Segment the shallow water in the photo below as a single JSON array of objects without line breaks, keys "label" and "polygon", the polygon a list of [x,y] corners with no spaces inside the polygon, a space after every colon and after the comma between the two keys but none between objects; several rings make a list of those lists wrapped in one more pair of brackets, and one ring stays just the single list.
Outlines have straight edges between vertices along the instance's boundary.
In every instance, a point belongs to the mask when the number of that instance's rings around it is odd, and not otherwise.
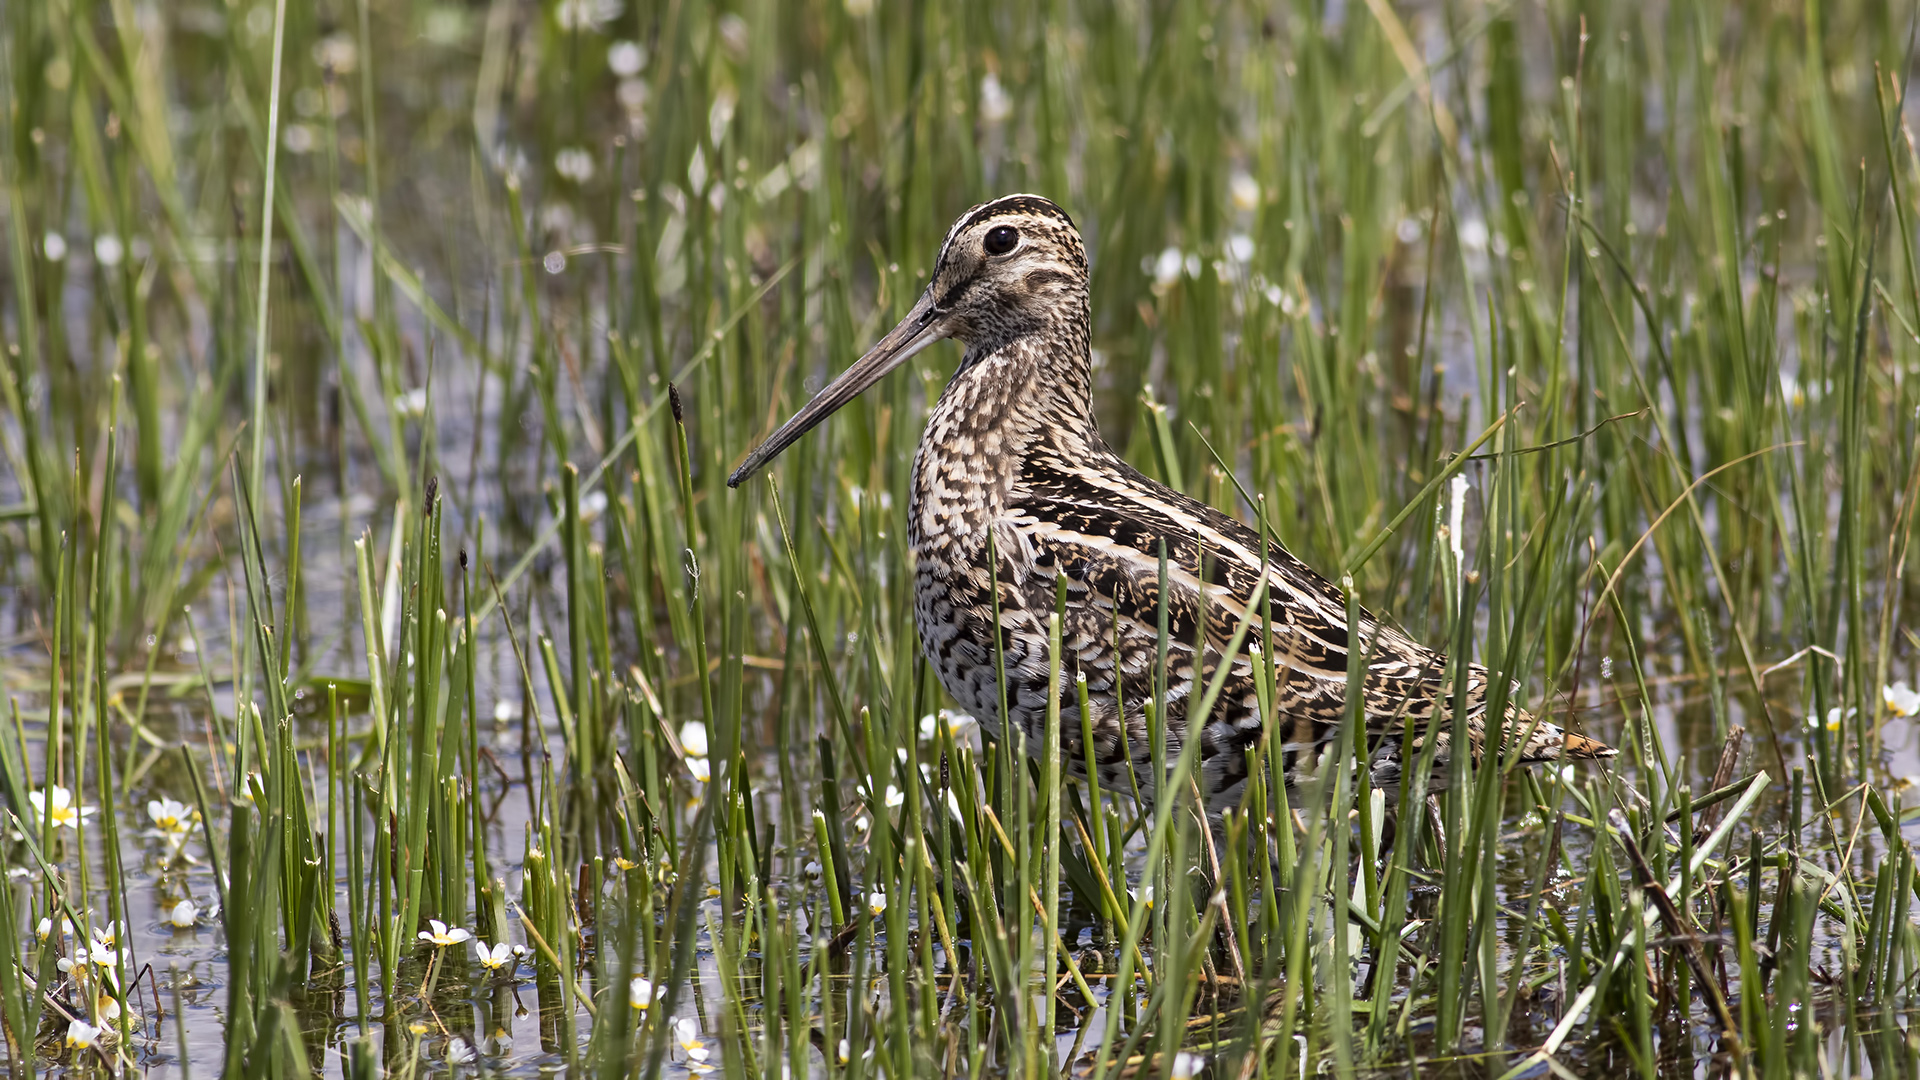
[{"label": "shallow water", "polygon": [[[133,797],[122,823],[131,947],[145,986],[157,989],[161,1010],[131,1048],[143,1074],[161,1079],[209,1074],[224,1058],[225,946],[215,913],[218,898],[199,832],[184,845],[185,859],[168,859],[169,841],[137,833],[146,796],[180,791],[173,761],[123,738],[115,741]],[[433,1010],[441,1027],[421,1035],[403,1028],[383,1030],[376,1014],[367,1021],[377,1044],[406,1046],[389,1063],[420,1053],[423,1068],[444,1067],[450,1032],[480,1048],[489,1067],[508,1075],[540,1075],[567,1068],[548,1011],[544,1018],[528,960],[517,961],[515,976],[488,978],[461,948],[438,975]],[[483,771],[482,794],[491,864],[511,883],[519,870],[531,810],[518,717],[506,717],[483,729],[485,744],[504,768]],[[325,1076],[346,1075],[342,1047],[361,1030],[348,977],[339,970],[321,973],[295,1001],[315,1065]],[[1653,718],[1661,739],[1686,751],[1675,756],[1680,779],[1703,791],[1718,755],[1694,731],[1700,704],[1682,681],[1657,682]],[[1506,823],[1512,842],[1500,859],[1500,892],[1504,905],[1525,905],[1544,839],[1536,816],[1511,812]],[[160,740],[206,740],[206,712],[195,704],[203,689],[181,685],[156,688],[148,714],[150,729]],[[697,977],[685,987],[683,1014],[698,1018],[708,1039],[717,1033],[716,1011],[727,1001],[720,972],[703,934]],[[1888,778],[1920,774],[1920,728],[1897,720],[1883,731],[1882,765]],[[1535,1044],[1559,1020],[1565,993],[1548,987],[1516,1017],[1511,1046]],[[516,699],[514,661],[498,634],[482,641],[482,696]],[[1055,1038],[1062,1055],[1098,1048],[1106,1017],[1103,1004]],[[1686,1049],[1674,1075],[1711,1075],[1711,1026],[1697,1024]],[[1604,1076],[1621,1061],[1603,1039],[1590,1047],[1569,1046],[1559,1061]],[[1490,1063],[1470,1058],[1421,1065],[1422,1075],[1481,1076]],[[1578,880],[1556,880],[1543,900],[1571,919],[1579,901]],[[44,748],[44,710],[14,687],[25,711],[28,747]],[[1586,717],[1587,729],[1605,738],[1619,731],[1618,710],[1599,702]],[[168,926],[167,914],[180,900],[191,900],[203,911],[197,926],[185,930]],[[790,864],[776,885],[784,890],[818,888]],[[1569,826],[1564,839],[1578,866],[1590,834]],[[760,792],[777,791],[776,762],[763,756]],[[310,716],[301,724],[300,738],[324,741],[325,723]],[[1863,867],[1875,862],[1872,836],[1863,833],[1856,857]],[[1839,944],[1829,931],[1815,964],[1832,961]],[[90,839],[93,881],[107,876],[96,842]],[[533,749],[559,753],[559,733],[550,729]],[[424,979],[424,963],[406,964],[399,983]],[[318,541],[332,528],[323,515],[308,519]],[[884,935],[877,934],[872,964],[884,966]],[[17,901],[25,902],[30,876],[14,880]],[[722,917],[719,900],[708,900],[702,919]],[[230,702],[231,685],[216,685],[215,699]],[[347,882],[342,876],[337,901],[345,911]],[[576,1014],[576,1031],[589,1030],[585,1011]],[[1909,824],[1908,836],[1920,839],[1919,817]],[[317,777],[325,756],[308,755]],[[94,895],[94,910],[104,912],[106,897]],[[1503,962],[1510,958],[1511,941],[1502,941]],[[1766,753],[1754,753],[1756,767],[1764,767]],[[46,1075],[65,1075],[61,1067],[50,1065]],[[669,1074],[684,1072],[684,1059]]]}]

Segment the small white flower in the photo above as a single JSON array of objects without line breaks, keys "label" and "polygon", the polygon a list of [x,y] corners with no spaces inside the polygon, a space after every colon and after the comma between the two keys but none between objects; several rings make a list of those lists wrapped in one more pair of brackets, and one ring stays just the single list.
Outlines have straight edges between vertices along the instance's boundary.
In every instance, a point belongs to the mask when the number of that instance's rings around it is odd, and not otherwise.
[{"label": "small white flower", "polygon": [[189,899],[178,902],[168,913],[167,920],[172,927],[179,929],[186,929],[195,927],[199,913],[196,905]]},{"label": "small white flower", "polygon": [[587,493],[579,498],[579,520],[584,523],[590,523],[598,518],[606,509],[608,505],[608,498],[605,492],[597,489]]},{"label": "small white flower", "polygon": [[63,237],[57,232],[48,232],[43,239],[43,254],[48,261],[57,263],[63,260],[67,252],[67,244]]},{"label": "small white flower", "polygon": [[[52,932],[52,917],[41,918],[37,924],[36,933],[39,940],[46,941]],[[60,921],[60,931],[62,938],[71,937],[74,932],[73,924],[63,916]]]},{"label": "small white flower", "polygon": [[120,964],[130,960],[130,953],[115,950],[112,945],[96,941],[89,948],[89,960],[97,966],[104,968],[116,968]]},{"label": "small white flower", "polygon": [[629,78],[620,80],[616,87],[615,96],[619,104],[631,114],[640,114],[644,112],[650,97],[650,86],[644,81],[637,78]]},{"label": "small white flower", "polygon": [[656,990],[651,981],[642,976],[637,975],[632,978],[629,988],[629,1001],[632,1008],[643,1011],[649,1008],[656,998]]},{"label": "small white flower", "polygon": [[559,151],[555,158],[555,170],[563,178],[576,183],[585,183],[593,176],[595,165],[591,152],[583,148],[571,147]]},{"label": "small white flower", "polygon": [[904,793],[890,783],[885,790],[884,805],[889,809],[901,806],[905,800]]},{"label": "small white flower", "polygon": [[1574,783],[1576,779],[1576,767],[1570,764],[1561,767],[1558,774],[1562,782],[1568,784]]},{"label": "small white flower", "polygon": [[694,1019],[689,1017],[673,1019],[671,1029],[675,1040],[686,1053],[690,1061],[703,1062],[710,1055],[699,1035],[698,1025]]},{"label": "small white flower", "polygon": [[562,0],[555,12],[560,29],[598,32],[621,15],[623,4],[618,0]]},{"label": "small white flower", "polygon": [[1903,717],[1913,717],[1920,714],[1920,692],[1916,692],[1905,681],[1897,681],[1891,685],[1883,687],[1883,701],[1894,714]]},{"label": "small white flower", "polygon": [[474,945],[477,961],[489,971],[498,971],[507,966],[514,956],[511,946],[505,942],[496,943],[490,947],[484,942],[475,939]]},{"label": "small white flower", "polygon": [[1183,1051],[1176,1054],[1172,1063],[1171,1076],[1174,1080],[1190,1080],[1199,1074],[1206,1064],[1205,1056]]},{"label": "small white flower", "polygon": [[[1828,710],[1823,724],[1817,717],[1810,715],[1806,722],[1808,729],[1817,731],[1824,726],[1825,730],[1831,733],[1837,733],[1840,729],[1843,713],[1840,707],[1836,706]],[[1845,716],[1852,716],[1853,710],[1849,709],[1845,711]]]},{"label": "small white flower", "polygon": [[445,947],[459,944],[472,939],[471,933],[463,928],[451,927],[439,919],[429,919],[431,930],[417,932],[419,939],[430,943],[437,947]]},{"label": "small white flower", "polygon": [[1236,209],[1245,212],[1255,210],[1260,202],[1262,192],[1259,182],[1245,171],[1236,171],[1229,180],[1229,191],[1231,200]]},{"label": "small white flower", "polygon": [[98,1018],[109,1022],[117,1020],[122,1012],[119,1000],[104,988],[96,997],[95,1007]]},{"label": "small white flower", "polygon": [[685,754],[690,757],[701,758],[708,756],[709,750],[708,732],[703,722],[698,720],[689,720],[679,729],[678,736]]},{"label": "small white flower", "polygon": [[1783,402],[1796,406],[1803,406],[1806,402],[1806,393],[1799,380],[1795,374],[1783,371],[1779,375]]},{"label": "small white flower", "polygon": [[607,60],[610,71],[619,78],[630,78],[644,69],[648,59],[646,51],[639,43],[623,40],[610,45]]},{"label": "small white flower", "polygon": [[448,1041],[446,1058],[449,1063],[458,1065],[469,1064],[476,1060],[477,1054],[475,1048],[463,1038],[455,1036]]},{"label": "small white flower", "polygon": [[1178,246],[1169,246],[1162,251],[1152,264],[1151,272],[1156,286],[1163,290],[1170,288],[1178,282],[1184,267],[1184,258]]},{"label": "small white flower", "polygon": [[493,710],[493,717],[496,723],[506,723],[518,718],[522,712],[518,703],[504,698],[497,701]]},{"label": "small white flower", "polygon": [[1237,266],[1244,266],[1250,262],[1256,248],[1251,237],[1243,233],[1235,233],[1227,239],[1224,250],[1229,262]]},{"label": "small white flower", "polygon": [[960,742],[977,728],[979,722],[971,714],[943,708],[936,713],[931,713],[921,718],[919,725],[920,737],[924,740],[933,740],[943,727],[956,743]]},{"label": "small white flower", "polygon": [[711,766],[709,760],[703,757],[691,757],[686,760],[687,768],[695,780],[705,784],[711,780]]},{"label": "small white flower", "polygon": [[116,945],[119,934],[124,928],[123,924],[115,922],[110,922],[101,926],[91,928],[90,934],[93,944],[111,949]]},{"label": "small white flower", "polygon": [[184,834],[198,821],[197,811],[193,811],[180,802],[170,798],[149,801],[147,808],[150,817],[159,829],[170,834]]},{"label": "small white flower", "polygon": [[837,1057],[839,1065],[845,1065],[849,1063],[851,1054],[850,1042],[844,1038],[838,1041],[837,1053]]},{"label": "small white flower", "polygon": [[318,146],[318,138],[313,127],[303,123],[294,122],[287,125],[282,133],[282,142],[287,151],[296,155],[303,155],[311,152]]},{"label": "small white flower", "polygon": [[51,819],[53,826],[76,830],[80,820],[93,814],[97,808],[75,804],[71,790],[54,784],[47,792],[37,790],[30,792],[28,797],[33,809],[33,823]]},{"label": "small white flower", "polygon": [[868,908],[871,916],[878,917],[885,912],[888,906],[888,899],[884,891],[877,890],[870,893],[867,899]]},{"label": "small white flower", "polygon": [[352,36],[343,32],[337,32],[315,42],[311,49],[311,56],[315,64],[338,75],[351,73],[357,68],[357,44]]},{"label": "small white flower", "polygon": [[1142,887],[1137,894],[1139,899],[1150,909],[1154,906],[1154,887],[1151,882],[1147,882]]},{"label": "small white flower", "polygon": [[94,251],[96,261],[103,267],[112,268],[118,265],[124,256],[125,250],[123,243],[117,236],[111,233],[104,233],[95,238]]},{"label": "small white flower", "polygon": [[991,124],[1001,123],[1011,116],[1013,109],[1013,102],[995,73],[989,72],[981,79],[980,94],[980,112],[982,119]]},{"label": "small white flower", "polygon": [[77,1019],[69,1024],[65,1040],[66,1046],[70,1048],[84,1049],[93,1047],[102,1033],[102,1029]]},{"label": "small white flower", "polygon": [[417,387],[395,396],[392,401],[392,407],[396,413],[408,418],[418,418],[425,414],[427,402],[427,392],[425,387]]},{"label": "small white flower", "polygon": [[1487,248],[1490,236],[1486,223],[1478,219],[1468,219],[1460,223],[1458,230],[1458,238],[1462,247],[1472,252],[1481,252]]}]

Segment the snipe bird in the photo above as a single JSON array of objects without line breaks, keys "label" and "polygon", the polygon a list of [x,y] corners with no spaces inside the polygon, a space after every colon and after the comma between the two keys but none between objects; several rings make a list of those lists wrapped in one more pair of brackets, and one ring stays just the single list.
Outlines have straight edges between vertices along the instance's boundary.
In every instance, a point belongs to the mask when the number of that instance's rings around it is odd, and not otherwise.
[{"label": "snipe bird", "polygon": [[[1155,677],[1162,544],[1167,558],[1168,660],[1165,737],[1170,760],[1194,729],[1186,710],[1212,679],[1263,573],[1263,547],[1257,531],[1136,471],[1110,449],[1097,430],[1091,399],[1089,271],[1083,240],[1070,217],[1048,198],[1016,193],[970,209],[949,229],[927,288],[900,323],[747,456],[728,481],[736,487],[838,409],[929,345],[949,337],[965,343],[965,355],[930,416],[913,462],[908,529],[915,562],[916,622],[925,654],[947,691],[996,735],[1003,731],[992,634],[997,600],[1009,718],[1039,747],[1048,694],[1048,624],[1059,575],[1066,578],[1064,717],[1078,718],[1072,671],[1084,672],[1091,700],[1097,765],[1108,790],[1132,791],[1128,765],[1148,801],[1156,784],[1143,709]],[[1278,674],[1276,742],[1290,788],[1310,778],[1344,722],[1349,648],[1365,649],[1366,753],[1375,785],[1393,791],[1399,780],[1404,724],[1437,739],[1436,758],[1445,763],[1450,733],[1441,696],[1445,657],[1362,612],[1353,642],[1343,593],[1301,561],[1271,542],[1266,548],[1267,614]],[[1216,705],[1199,729],[1200,784],[1211,817],[1240,801],[1246,782],[1247,748],[1263,734],[1253,666],[1266,635],[1256,632],[1237,656]],[[1607,745],[1508,708],[1504,728],[1524,763],[1613,756]],[[1476,664],[1467,669],[1468,729],[1476,756],[1484,739],[1488,672]],[[1063,757],[1078,773],[1084,760],[1077,721],[1062,724]]]}]

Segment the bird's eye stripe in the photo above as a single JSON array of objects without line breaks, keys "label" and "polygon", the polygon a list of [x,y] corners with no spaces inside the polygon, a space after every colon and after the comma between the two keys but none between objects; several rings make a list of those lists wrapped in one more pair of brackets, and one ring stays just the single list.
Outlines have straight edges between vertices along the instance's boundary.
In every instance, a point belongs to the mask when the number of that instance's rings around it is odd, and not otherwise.
[{"label": "bird's eye stripe", "polygon": [[958,284],[951,289],[937,300],[935,305],[936,311],[944,312],[952,308],[955,303],[973,284],[973,280],[969,279]]}]

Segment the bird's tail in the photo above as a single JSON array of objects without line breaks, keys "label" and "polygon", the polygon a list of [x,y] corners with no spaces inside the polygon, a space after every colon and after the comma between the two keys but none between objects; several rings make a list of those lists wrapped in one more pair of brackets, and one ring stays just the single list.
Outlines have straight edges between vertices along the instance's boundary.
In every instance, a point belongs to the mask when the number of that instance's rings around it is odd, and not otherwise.
[{"label": "bird's tail", "polygon": [[[1617,749],[1596,739],[1566,730],[1559,725],[1541,719],[1514,703],[1511,696],[1505,707],[1504,728],[1501,751],[1503,758],[1512,755],[1515,743],[1519,743],[1519,761],[1524,765],[1570,760],[1606,759],[1617,756]],[[1484,668],[1476,664],[1469,669],[1469,716],[1476,722],[1471,725],[1478,743],[1474,748],[1477,761],[1491,732],[1487,714],[1490,675]],[[1512,696],[1518,696],[1520,688],[1516,682],[1512,688]]]},{"label": "bird's tail", "polygon": [[1596,739],[1563,729],[1558,725],[1537,719],[1524,709],[1509,707],[1506,728],[1508,740],[1526,739],[1519,756],[1522,763],[1539,763],[1566,760],[1599,759],[1611,758],[1619,754],[1616,749]]}]

